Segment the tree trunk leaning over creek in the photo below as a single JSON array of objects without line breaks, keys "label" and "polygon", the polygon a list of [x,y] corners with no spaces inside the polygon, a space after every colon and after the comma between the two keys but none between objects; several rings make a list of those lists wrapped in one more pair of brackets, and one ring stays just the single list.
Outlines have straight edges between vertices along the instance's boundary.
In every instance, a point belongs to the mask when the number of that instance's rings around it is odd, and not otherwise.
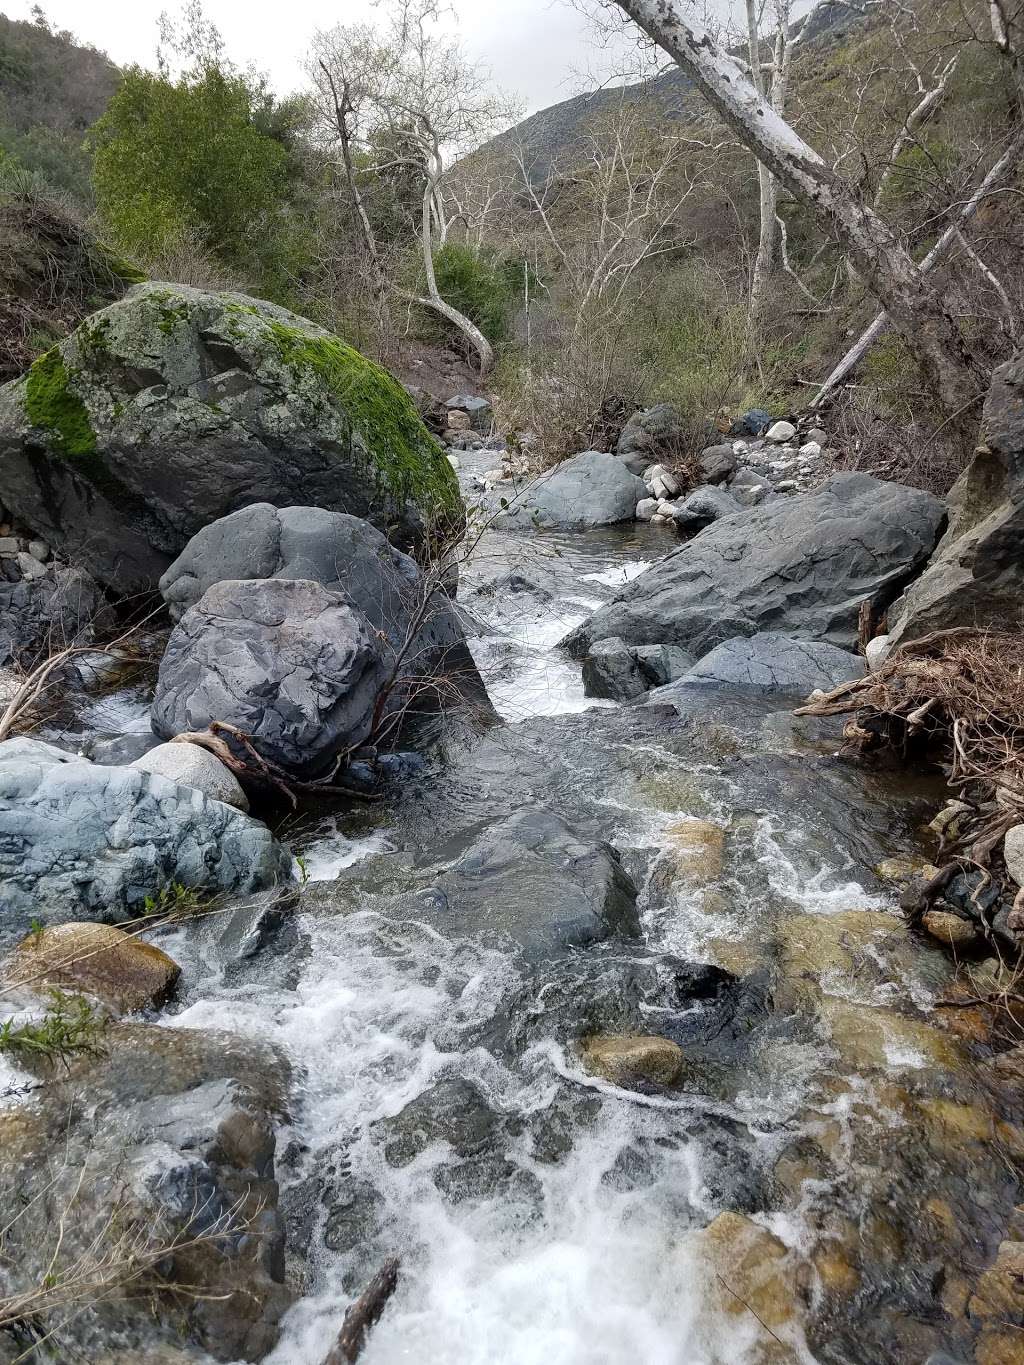
[{"label": "tree trunk leaning over creek", "polygon": [[850,256],[865,284],[879,300],[922,367],[946,415],[969,431],[969,415],[983,395],[985,379],[954,318],[946,310],[942,297],[883,218],[866,204],[759,94],[738,63],[719,48],[702,26],[684,19],[680,0],[615,0],[621,9],[692,78],[710,104],[753,154],[797,199],[806,204]]}]

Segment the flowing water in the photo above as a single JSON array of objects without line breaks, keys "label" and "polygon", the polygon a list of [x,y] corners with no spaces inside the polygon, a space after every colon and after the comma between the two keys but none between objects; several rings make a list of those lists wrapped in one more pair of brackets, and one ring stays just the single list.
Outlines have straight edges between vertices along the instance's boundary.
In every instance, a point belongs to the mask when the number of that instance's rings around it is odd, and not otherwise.
[{"label": "flowing water", "polygon": [[[661,708],[596,707],[582,696],[577,668],[553,651],[557,640],[620,582],[675,543],[652,529],[570,538],[488,536],[463,579],[463,595],[481,627],[472,647],[505,725],[439,760],[430,774],[382,808],[338,812],[303,832],[308,875],[295,945],[248,975],[229,974],[184,931],[167,945],[184,963],[189,993],[170,1026],[229,1028],[279,1044],[295,1066],[298,1096],[277,1163],[294,1244],[309,1247],[296,1269],[307,1287],[267,1365],[316,1365],[333,1343],[346,1306],[388,1255],[401,1257],[401,1285],[364,1351],[367,1365],[410,1361],[457,1365],[746,1365],[764,1361],[920,1361],[961,1341],[941,1298],[966,1243],[980,1262],[994,1249],[1012,1182],[997,1148],[963,1140],[981,1093],[964,1042],[937,1027],[930,1008],[950,976],[945,956],[909,939],[890,888],[870,871],[884,857],[921,851],[920,826],[938,795],[933,782],[873,778],[832,758],[836,740],[751,697],[708,695],[678,718]],[[539,961],[493,935],[447,928],[435,881],[489,824],[536,803],[562,816],[585,838],[611,841],[640,889],[642,938]],[[688,1064],[678,1089],[623,1090],[584,1071],[574,1043],[594,1027],[668,1035],[683,1044]]]},{"label": "flowing water", "polygon": [[[592,704],[555,643],[620,583],[675,546],[671,532],[635,528],[572,537],[484,537],[460,594],[477,623],[472,648],[504,724],[438,752],[429,771],[379,806],[335,809],[290,831],[308,874],[291,934],[242,966],[191,925],[160,940],[183,965],[184,992],[166,1027],[227,1028],[278,1045],[294,1066],[295,1098],[277,1158],[295,1274],[305,1288],[267,1365],[319,1365],[335,1339],[347,1305],[389,1255],[401,1258],[400,1286],[360,1358],[369,1364],[491,1365],[757,1365],[761,1362],[910,1362],[970,1360],[975,1328],[963,1318],[964,1275],[992,1261],[1017,1187],[1007,1149],[1023,1143],[1013,1100],[993,1091],[975,1037],[939,1026],[933,1003],[950,984],[948,958],[907,935],[893,887],[872,871],[883,858],[927,853],[920,829],[940,794],[933,781],[870,775],[834,758],[836,734],[753,696],[704,692],[680,709]],[[639,890],[641,936],[539,953],[531,940],[560,909],[538,897],[523,940],[453,920],[439,883],[486,829],[535,808],[557,814],[586,842],[609,841]],[[584,1070],[576,1041],[600,1030],[665,1035],[681,1044],[687,1065],[676,1088],[622,1089]]]}]

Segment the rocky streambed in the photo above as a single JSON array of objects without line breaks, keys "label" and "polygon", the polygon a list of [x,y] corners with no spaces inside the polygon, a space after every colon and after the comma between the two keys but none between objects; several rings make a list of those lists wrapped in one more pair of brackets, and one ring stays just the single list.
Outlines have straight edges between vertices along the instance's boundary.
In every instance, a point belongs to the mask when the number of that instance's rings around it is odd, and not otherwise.
[{"label": "rocky streambed", "polygon": [[[0,1028],[33,1012],[17,992],[46,973],[55,930],[73,937],[78,984],[110,1010],[94,1036],[67,999],[48,1017],[80,1044],[54,1068],[0,1050],[0,1361],[170,1365],[209,1360],[318,1365],[330,1359],[346,1309],[388,1259],[400,1259],[399,1285],[359,1357],[373,1365],[409,1360],[624,1365],[879,1365],[1010,1365],[1024,1355],[1023,1062],[1012,990],[1000,1010],[975,1004],[1010,981],[991,958],[966,961],[909,927],[898,900],[937,851],[928,824],[946,793],[937,777],[856,766],[838,756],[838,722],[793,715],[809,685],[829,686],[865,667],[850,651],[863,602],[887,606],[931,553],[946,510],[938,500],[858,475],[722,517],[683,549],[669,519],[571,531],[523,526],[471,535],[457,598],[413,626],[408,672],[456,652],[491,704],[442,710],[411,762],[385,758],[365,798],[310,796],[269,830],[230,786],[205,795],[193,745],[174,745],[174,781],[161,774],[150,719],[165,739],[266,694],[268,753],[335,724],[332,753],[368,731],[353,702],[389,630],[400,655],[420,569],[364,523],[323,508],[245,506],[204,524],[188,543],[156,546],[176,630],[157,682],[88,655],[84,691],[0,756],[5,972]],[[256,311],[217,312],[233,350],[204,333],[199,395],[211,366],[232,363],[229,402],[249,384]],[[295,701],[296,640],[345,685]],[[469,502],[494,454],[469,449],[452,457]],[[112,926],[141,907],[162,926],[129,943]],[[252,404],[207,408],[234,442]],[[345,628],[309,628],[334,612]],[[34,926],[32,895],[50,916]]]},{"label": "rocky streambed", "polygon": [[628,528],[574,538],[496,536],[464,574],[463,597],[481,627],[472,649],[507,725],[441,745],[429,769],[380,805],[343,806],[280,831],[307,860],[295,910],[263,925],[188,924],[155,940],[183,967],[177,994],[158,1020],[170,1038],[236,1037],[243,1063],[232,1085],[285,1086],[273,1103],[283,1279],[295,1289],[275,1346],[247,1334],[242,1354],[278,1365],[307,1365],[327,1357],[347,1304],[389,1255],[402,1259],[400,1287],[364,1350],[365,1361],[670,1362],[1017,1360],[1017,1266],[1003,1246],[1015,1242],[1016,1166],[1024,1152],[1014,1053],[991,1060],[983,1023],[971,1010],[936,1011],[953,975],[949,956],[910,932],[895,905],[899,881],[930,853],[923,827],[939,795],[933,781],[861,772],[834,757],[836,732],[793,717],[785,696],[712,686],[669,705],[591,706],[554,643],[616,585],[673,544],[669,531]]}]

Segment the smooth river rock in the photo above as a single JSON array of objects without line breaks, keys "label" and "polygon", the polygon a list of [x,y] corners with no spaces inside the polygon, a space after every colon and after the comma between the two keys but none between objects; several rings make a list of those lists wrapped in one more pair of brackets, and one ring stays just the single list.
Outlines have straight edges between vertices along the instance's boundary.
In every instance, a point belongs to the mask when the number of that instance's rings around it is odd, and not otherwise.
[{"label": "smooth river rock", "polygon": [[580,531],[634,519],[638,503],[648,495],[644,481],[630,472],[623,460],[605,453],[590,451],[574,456],[541,475],[525,488],[519,496],[504,494],[510,506],[502,508],[497,495],[492,493],[484,499],[483,508],[495,528],[506,530],[539,528]]},{"label": "smooth river rock", "polygon": [[254,892],[291,880],[291,856],[264,825],[197,790],[135,768],[96,765],[44,743],[24,738],[0,743],[0,937],[24,935],[35,921],[50,925],[83,920],[115,923],[139,916],[147,900],[173,884],[210,896],[222,892]]},{"label": "smooth river rock", "polygon": [[857,637],[859,612],[865,600],[883,608],[931,553],[944,517],[944,503],[929,494],[860,474],[841,474],[820,490],[743,511],[718,521],[635,579],[567,637],[564,645],[573,657],[582,658],[595,640],[618,637],[632,644],[675,644],[700,657],[728,639],[771,630],[852,650]]}]

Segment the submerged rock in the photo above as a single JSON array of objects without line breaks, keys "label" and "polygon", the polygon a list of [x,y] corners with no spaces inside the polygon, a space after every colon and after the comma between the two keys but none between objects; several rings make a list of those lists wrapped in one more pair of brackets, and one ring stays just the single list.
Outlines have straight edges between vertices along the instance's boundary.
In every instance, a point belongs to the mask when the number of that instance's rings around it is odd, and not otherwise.
[{"label": "submerged rock", "polygon": [[367,518],[404,548],[419,543],[432,526],[462,521],[456,479],[440,446],[424,427],[408,394],[396,380],[332,334],[280,307],[245,296],[149,282],[85,321],[69,337],[34,363],[27,375],[0,390],[0,497],[20,518],[65,556],[123,594],[151,589],[194,532],[222,515],[255,501],[313,504]]},{"label": "submerged rock", "polygon": [[291,879],[291,857],[262,824],[191,787],[178,786],[166,778],[134,768],[95,765],[40,741],[21,739],[0,743],[0,935],[25,933],[35,919],[49,926],[75,920],[117,922],[138,916],[147,900],[173,884],[203,894],[256,891]]},{"label": "submerged rock", "polygon": [[316,777],[342,752],[361,744],[369,734],[378,697],[387,677],[387,666],[365,618],[349,597],[308,580],[271,579],[218,582],[181,620],[171,636],[160,667],[152,715],[153,730],[167,740],[188,731],[204,731],[216,720],[240,728],[263,756],[300,777]]},{"label": "submerged rock", "polygon": [[931,495],[858,473],[835,476],[822,490],[736,513],[717,522],[635,579],[614,598],[568,636],[563,645],[579,659],[596,640],[619,636],[630,644],[676,644],[700,657],[728,639],[770,630],[851,649],[856,639],[860,609],[865,601],[883,606],[932,551],[944,514],[943,504]]},{"label": "submerged rock", "polygon": [[283,1232],[275,1176],[275,1123],[283,1112],[289,1070],[272,1049],[222,1033],[117,1023],[103,1033],[103,1055],[74,1062],[68,1074],[56,1073],[28,1111],[15,1106],[0,1111],[0,1203],[18,1213],[8,1222],[0,1279],[5,1295],[39,1287],[47,1276],[92,1275],[110,1288],[90,1301],[87,1312],[70,1313],[60,1295],[40,1304],[37,1322],[54,1333],[50,1346],[74,1359],[97,1361],[115,1344],[131,1362],[158,1359],[165,1348],[187,1346],[203,1359],[261,1361],[276,1342],[279,1319],[294,1297],[284,1284]]},{"label": "submerged rock", "polygon": [[587,1069],[616,1085],[626,1087],[639,1081],[645,1081],[664,1086],[671,1086],[677,1082],[682,1072],[684,1059],[682,1049],[669,1039],[655,1036],[604,1035],[590,1038],[581,1044],[581,1057]]},{"label": "submerged rock", "polygon": [[161,1005],[173,990],[180,975],[180,966],[159,948],[113,926],[94,923],[67,923],[31,931],[19,944],[5,966],[4,975],[8,986],[28,986],[38,994],[49,987],[93,995],[121,1014]]},{"label": "submerged rock", "polygon": [[495,493],[484,498],[484,507],[494,527],[504,530],[537,528],[577,531],[634,519],[638,503],[648,495],[644,481],[630,472],[623,461],[609,454],[588,451],[564,461],[529,484],[519,496],[508,500],[509,506],[503,509]]},{"label": "submerged rock", "polygon": [[436,916],[449,933],[516,942],[528,958],[537,958],[568,947],[583,948],[619,934],[631,936],[639,933],[635,887],[622,867],[617,853],[609,844],[586,841],[554,813],[539,806],[528,808],[482,831],[469,847],[459,852],[436,884],[443,897]]}]

